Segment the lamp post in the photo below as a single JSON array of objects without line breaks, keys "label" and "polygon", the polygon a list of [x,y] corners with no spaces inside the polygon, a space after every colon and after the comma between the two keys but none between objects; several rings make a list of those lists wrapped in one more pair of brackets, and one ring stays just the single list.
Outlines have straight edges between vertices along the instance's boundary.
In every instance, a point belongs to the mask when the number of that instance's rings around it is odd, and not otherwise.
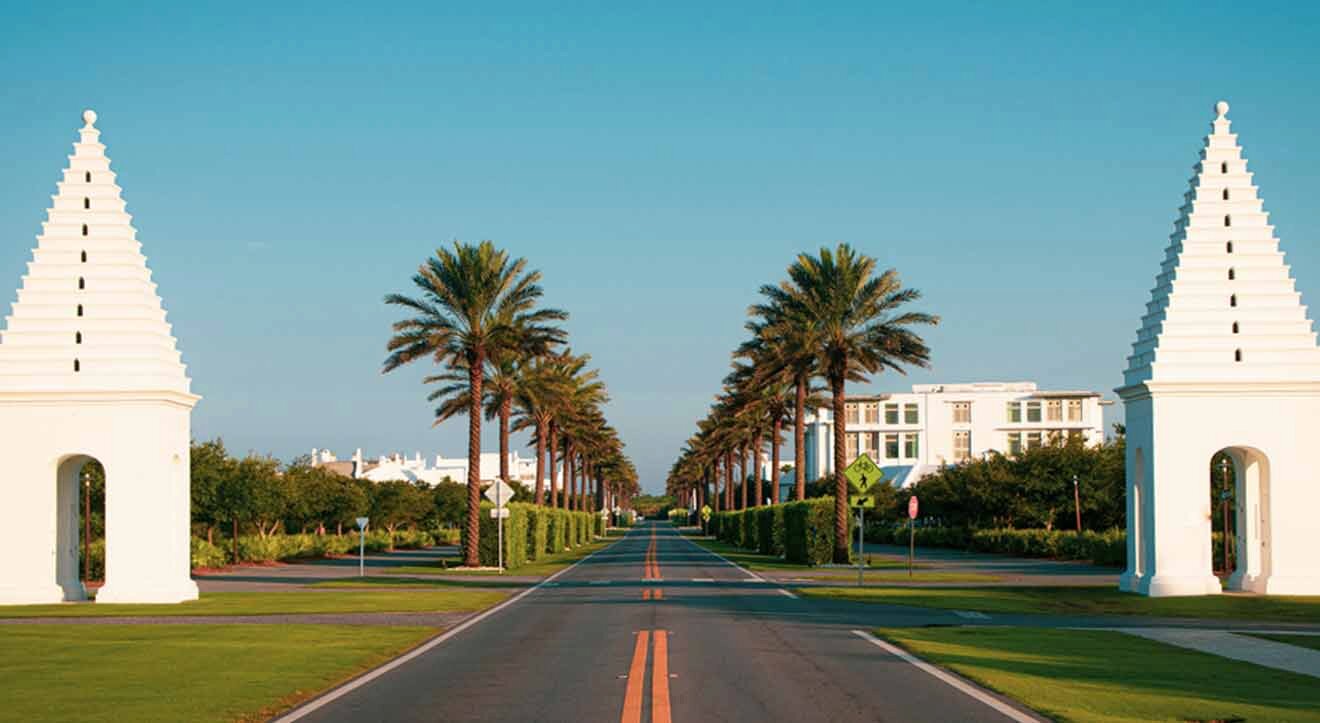
[{"label": "lamp post", "polygon": [[1074,496],[1076,527],[1076,531],[1080,534],[1082,530],[1080,511],[1079,481],[1078,477],[1075,473],[1072,478],[1074,489]]},{"label": "lamp post", "polygon": [[84,465],[82,476],[84,491],[84,523],[83,546],[84,570],[84,581],[90,583],[91,579],[90,541],[91,535],[91,528],[90,519],[91,505],[90,492],[91,474]]},{"label": "lamp post", "polygon": [[1220,464],[1223,480],[1223,489],[1221,495],[1221,501],[1223,524],[1222,534],[1223,554],[1223,565],[1224,575],[1231,574],[1230,563],[1229,540],[1229,483],[1229,476],[1231,465],[1227,457],[1223,457]]}]

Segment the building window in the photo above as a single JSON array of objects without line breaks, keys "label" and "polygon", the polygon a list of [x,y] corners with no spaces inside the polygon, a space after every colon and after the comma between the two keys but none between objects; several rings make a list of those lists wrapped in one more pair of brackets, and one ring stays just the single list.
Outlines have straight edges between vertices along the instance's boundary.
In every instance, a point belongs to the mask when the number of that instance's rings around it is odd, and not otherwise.
[{"label": "building window", "polygon": [[1235,352],[1235,362],[1241,362],[1243,359],[1242,349],[1236,349]]},{"label": "building window", "polygon": [[87,260],[87,253],[84,249],[81,253],[81,262],[86,264]]},{"label": "building window", "polygon": [[78,280],[78,286],[79,290],[85,290],[85,278],[81,277]]},{"label": "building window", "polygon": [[82,344],[82,335],[80,331],[75,333],[75,344]]},{"label": "building window", "polygon": [[954,402],[952,411],[954,423],[960,423],[965,424],[970,423],[970,412],[971,402]]},{"label": "building window", "polygon": [[1083,421],[1083,409],[1082,400],[1078,399],[1073,399],[1067,401],[1067,421],[1074,422],[1079,422]]},{"label": "building window", "polygon": [[85,197],[84,200],[84,209],[90,209],[90,198]]},{"label": "building window", "polygon": [[1226,227],[1230,227],[1231,225],[1231,215],[1225,215],[1224,218],[1224,226]]},{"label": "building window", "polygon": [[1039,401],[1030,401],[1026,403],[1026,422],[1038,423],[1041,422],[1041,405]]},{"label": "building window", "polygon": [[90,171],[86,172],[85,173],[85,182],[87,183],[91,183],[92,179]]},{"label": "building window", "polygon": [[847,461],[846,464],[850,464],[858,455],[858,433],[845,433],[846,457]]},{"label": "building window", "polygon": [[1083,431],[1074,429],[1067,431],[1067,439],[1069,444],[1078,443],[1084,441]]},{"label": "building window", "polygon": [[866,452],[876,457],[880,457],[880,435],[876,432],[865,433],[863,446]]},{"label": "building window", "polygon": [[1060,446],[1062,442],[1062,430],[1056,430],[1048,430],[1046,434],[1046,440],[1049,445],[1054,446]]},{"label": "building window", "polygon": [[919,422],[918,404],[904,404],[904,423],[911,425],[918,424]]},{"label": "building window", "polygon": [[1007,442],[1008,454],[1011,456],[1019,455],[1022,451],[1022,434],[1019,432],[1011,432],[1007,434]]},{"label": "building window", "polygon": [[1230,307],[1236,307],[1237,305],[1237,298],[1235,294],[1230,296]]},{"label": "building window", "polygon": [[1222,199],[1226,201],[1230,199],[1230,192],[1228,188],[1224,188],[1222,194]]},{"label": "building window", "polygon": [[83,224],[81,228],[81,231],[83,237],[88,236],[88,225],[84,224]]},{"label": "building window", "polygon": [[908,459],[917,459],[919,456],[919,435],[915,434],[904,434],[904,457]]},{"label": "building window", "polygon": [[1228,272],[1228,279],[1231,280],[1235,280],[1235,269],[1233,268],[1229,268],[1227,274]]},{"label": "building window", "polygon": [[1221,173],[1223,174],[1227,174],[1228,172],[1228,163],[1226,162],[1222,162],[1221,165]]},{"label": "building window", "polygon": [[1006,403],[1007,422],[1012,423],[1020,423],[1022,420],[1022,416],[1021,403],[1014,401]]},{"label": "building window", "polygon": [[845,420],[847,425],[854,425],[858,423],[858,405],[855,403],[847,403],[845,406]]},{"label": "building window", "polygon": [[77,359],[75,359],[73,365],[73,371],[76,373],[80,372],[80,361]]},{"label": "building window", "polygon": [[76,315],[81,318],[84,314],[84,309],[81,304],[76,307]]},{"label": "building window", "polygon": [[1062,420],[1062,400],[1054,399],[1046,400],[1046,420],[1056,422]]},{"label": "building window", "polygon": [[892,460],[899,458],[899,434],[885,434],[885,457]]},{"label": "building window", "polygon": [[1041,443],[1042,437],[1041,432],[1037,431],[1027,432],[1025,436],[1025,449],[1030,450],[1041,448]]},{"label": "building window", "polygon": [[899,405],[892,403],[885,405],[885,424],[890,425],[897,425],[899,422]]},{"label": "building window", "polygon": [[1233,241],[1226,241],[1226,253],[1231,254],[1233,253]]},{"label": "building window", "polygon": [[879,424],[879,402],[869,402],[863,405],[863,419],[865,424]]},{"label": "building window", "polygon": [[971,456],[970,435],[970,431],[966,430],[957,430],[953,432],[953,456],[956,461],[960,462],[968,460]]},{"label": "building window", "polygon": [[1232,334],[1238,334],[1240,330],[1239,323],[1237,322],[1233,322],[1232,327]]}]

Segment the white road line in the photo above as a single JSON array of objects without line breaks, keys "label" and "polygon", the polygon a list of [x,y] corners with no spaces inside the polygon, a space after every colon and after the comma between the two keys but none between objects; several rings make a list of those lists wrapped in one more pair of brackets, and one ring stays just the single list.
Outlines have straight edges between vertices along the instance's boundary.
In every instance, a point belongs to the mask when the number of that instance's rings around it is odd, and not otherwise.
[{"label": "white road line", "polygon": [[757,574],[729,560],[720,554],[700,546],[685,537],[680,535],[679,537],[693,547],[716,557],[731,566],[749,576],[749,579],[761,582],[767,582],[764,578]]},{"label": "white road line", "polygon": [[989,620],[990,616],[977,611],[953,610],[954,614],[965,619],[980,620]]},{"label": "white road line", "polygon": [[406,653],[297,707],[276,719],[271,723],[289,723],[300,720],[315,711],[437,647],[451,638],[491,616],[513,605],[596,555],[607,547],[592,553],[523,592],[477,615]]},{"label": "white road line", "polygon": [[978,701],[994,709],[1010,719],[1019,723],[1039,723],[1039,719],[1010,706],[976,686],[969,683],[960,678],[915,657],[898,647],[879,639],[867,632],[860,630],[851,630],[852,633],[891,654],[909,663]]},{"label": "white road line", "polygon": [[785,588],[779,588],[778,592],[790,598],[795,599],[799,599],[797,595],[789,590]]}]

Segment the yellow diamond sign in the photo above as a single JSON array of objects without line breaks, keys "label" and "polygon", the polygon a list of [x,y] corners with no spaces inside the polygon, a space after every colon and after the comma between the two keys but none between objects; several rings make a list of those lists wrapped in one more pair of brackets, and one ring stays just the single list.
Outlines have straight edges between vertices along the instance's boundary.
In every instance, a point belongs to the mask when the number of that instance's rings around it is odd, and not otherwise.
[{"label": "yellow diamond sign", "polygon": [[852,489],[859,493],[864,493],[874,484],[883,478],[883,472],[871,459],[867,454],[861,454],[844,471],[845,477],[849,482]]}]

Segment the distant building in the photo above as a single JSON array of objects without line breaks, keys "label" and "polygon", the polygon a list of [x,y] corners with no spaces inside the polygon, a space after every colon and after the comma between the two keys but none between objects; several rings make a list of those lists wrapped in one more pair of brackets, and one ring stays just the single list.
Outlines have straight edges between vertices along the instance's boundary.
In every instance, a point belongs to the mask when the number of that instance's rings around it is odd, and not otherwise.
[{"label": "distant building", "polygon": [[[845,404],[846,424],[846,465],[865,452],[886,472],[886,478],[897,486],[906,487],[945,465],[954,464],[995,452],[1011,456],[1027,449],[1079,439],[1092,446],[1104,441],[1102,406],[1109,404],[1095,391],[1039,391],[1035,382],[990,383],[913,385],[912,392],[848,397]],[[833,474],[833,413],[827,406],[807,417],[805,433],[805,468],[808,481]],[[780,477],[781,500],[786,488]],[[792,475],[788,475],[788,489],[791,493]]]},{"label": "distant building", "polygon": [[[426,483],[433,486],[447,479],[460,484],[467,484],[468,461],[466,457],[445,457],[436,454],[433,465],[418,452],[410,459],[398,453],[380,456],[375,460],[366,460],[359,447],[349,460],[339,460],[330,450],[313,448],[311,452],[311,466],[328,468],[342,475],[378,482],[397,480]],[[509,454],[509,473],[512,481],[516,481],[534,488],[536,477],[536,458],[523,458],[515,451]],[[480,458],[480,472],[482,485],[495,481],[500,471],[500,456],[498,452],[482,452]]]}]

